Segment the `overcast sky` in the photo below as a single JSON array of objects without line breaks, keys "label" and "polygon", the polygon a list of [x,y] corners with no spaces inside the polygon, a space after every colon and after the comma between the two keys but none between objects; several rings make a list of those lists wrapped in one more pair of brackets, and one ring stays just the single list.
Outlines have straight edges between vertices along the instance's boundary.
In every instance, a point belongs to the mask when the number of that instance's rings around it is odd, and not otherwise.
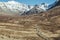
[{"label": "overcast sky", "polygon": [[[46,3],[50,4],[56,1],[57,0],[15,0],[15,1],[26,4],[31,5],[39,4],[42,3]],[[3,1],[9,1],[7,0],[0,0],[1,1],[5,2]],[[10,1],[12,0],[8,0]]]}]

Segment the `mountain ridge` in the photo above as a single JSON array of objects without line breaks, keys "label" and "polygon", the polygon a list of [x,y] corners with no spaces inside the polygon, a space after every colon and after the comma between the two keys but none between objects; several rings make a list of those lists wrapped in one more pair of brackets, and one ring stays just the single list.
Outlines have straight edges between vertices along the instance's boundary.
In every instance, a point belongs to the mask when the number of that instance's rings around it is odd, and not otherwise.
[{"label": "mountain ridge", "polygon": [[[16,13],[19,15],[26,13],[32,9],[34,9],[36,7],[36,9],[42,11],[39,9],[43,9],[43,11],[46,11],[48,7],[46,6],[49,6],[45,3],[43,3],[39,5],[38,4],[39,8],[37,6],[32,6],[24,4],[14,1],[9,1],[7,2],[0,2],[0,7],[2,11],[9,13],[9,12],[13,14]],[[47,8],[46,9],[46,7],[47,7]]]}]

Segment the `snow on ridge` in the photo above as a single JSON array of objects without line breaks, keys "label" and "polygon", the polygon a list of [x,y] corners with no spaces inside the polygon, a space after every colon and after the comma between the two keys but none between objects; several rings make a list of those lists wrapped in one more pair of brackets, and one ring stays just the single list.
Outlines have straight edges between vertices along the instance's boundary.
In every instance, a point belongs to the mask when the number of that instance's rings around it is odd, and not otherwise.
[{"label": "snow on ridge", "polygon": [[12,12],[24,13],[26,11],[30,10],[28,7],[28,5],[24,4],[14,1],[9,1],[7,2],[0,2],[0,8],[3,10],[7,9],[7,11],[10,10]]},{"label": "snow on ridge", "polygon": [[21,14],[24,13],[28,12],[29,11],[35,7],[38,11],[39,9],[41,12],[41,8],[44,12],[45,11],[48,9],[48,4],[44,3],[45,4],[41,4],[37,6],[36,7],[34,6],[32,6],[21,3],[14,1],[9,1],[7,2],[0,2],[0,8],[5,11],[13,12],[17,13],[16,12]]}]

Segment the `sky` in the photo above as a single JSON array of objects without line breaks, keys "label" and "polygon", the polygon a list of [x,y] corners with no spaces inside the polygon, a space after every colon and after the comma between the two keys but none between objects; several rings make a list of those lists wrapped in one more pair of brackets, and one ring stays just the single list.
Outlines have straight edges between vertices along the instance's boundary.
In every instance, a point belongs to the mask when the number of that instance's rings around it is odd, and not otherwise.
[{"label": "sky", "polygon": [[[13,0],[21,3],[23,3],[29,5],[34,5],[38,4],[45,3],[51,4],[57,0]],[[0,0],[1,1],[3,2],[10,1],[12,0]]]}]

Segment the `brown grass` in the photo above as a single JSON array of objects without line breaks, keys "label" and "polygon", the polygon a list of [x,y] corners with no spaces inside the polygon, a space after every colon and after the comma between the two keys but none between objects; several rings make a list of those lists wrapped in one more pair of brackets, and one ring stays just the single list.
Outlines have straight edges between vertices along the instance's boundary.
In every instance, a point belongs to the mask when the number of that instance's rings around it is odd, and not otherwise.
[{"label": "brown grass", "polygon": [[[17,40],[22,38],[23,40],[44,40],[44,38],[37,35],[37,33],[36,29],[38,25],[38,28],[42,30],[46,30],[53,33],[54,34],[60,34],[60,30],[59,32],[60,28],[60,7],[56,7],[52,9],[47,12],[42,13],[38,14],[31,15],[27,16],[28,15],[24,16],[12,16],[0,15],[0,35],[5,36],[9,38],[12,38],[17,39]],[[23,39],[24,37],[25,39]],[[59,38],[58,40],[60,40]],[[44,37],[45,37],[45,36],[44,35]],[[56,40],[57,40],[57,39],[56,38]]]}]

